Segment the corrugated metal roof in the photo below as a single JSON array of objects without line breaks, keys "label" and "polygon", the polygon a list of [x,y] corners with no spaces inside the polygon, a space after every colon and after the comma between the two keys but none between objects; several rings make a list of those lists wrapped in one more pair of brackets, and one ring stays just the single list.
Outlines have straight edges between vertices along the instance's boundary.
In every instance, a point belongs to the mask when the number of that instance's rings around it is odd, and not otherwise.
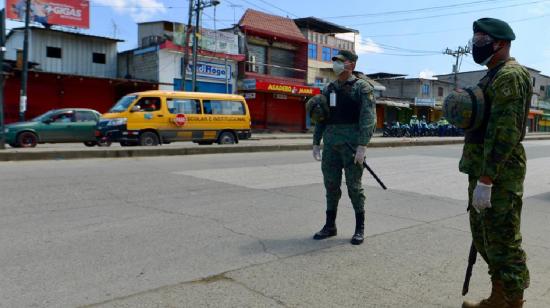
[{"label": "corrugated metal roof", "polygon": [[[86,37],[99,39],[112,41],[119,42],[124,42],[124,40],[113,38],[99,36],[81,33],[64,31],[60,30],[43,28],[34,26],[32,26],[28,28],[32,31],[39,31],[50,32],[61,33],[69,35],[73,35],[82,37]],[[8,37],[15,31],[22,31],[26,28],[22,27],[17,27],[19,28],[14,28],[8,33]]]}]

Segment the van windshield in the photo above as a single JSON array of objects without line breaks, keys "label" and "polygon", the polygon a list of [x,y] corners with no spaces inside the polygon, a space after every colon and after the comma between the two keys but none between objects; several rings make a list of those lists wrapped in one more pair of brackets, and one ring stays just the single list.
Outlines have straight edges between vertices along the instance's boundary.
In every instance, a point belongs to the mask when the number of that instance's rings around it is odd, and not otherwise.
[{"label": "van windshield", "polygon": [[131,104],[136,98],[138,96],[133,95],[129,95],[121,98],[109,111],[110,113],[121,112],[126,111]]}]

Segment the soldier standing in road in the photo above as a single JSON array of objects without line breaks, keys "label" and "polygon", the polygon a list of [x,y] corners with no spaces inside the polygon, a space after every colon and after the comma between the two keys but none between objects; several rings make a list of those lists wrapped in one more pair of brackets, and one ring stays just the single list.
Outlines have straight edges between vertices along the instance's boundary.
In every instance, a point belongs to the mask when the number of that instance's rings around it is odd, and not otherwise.
[{"label": "soldier standing in road", "polygon": [[531,79],[528,71],[510,56],[511,41],[515,39],[515,34],[506,22],[491,18],[483,18],[473,22],[473,57],[476,63],[487,66],[489,70],[486,76],[479,83],[487,106],[481,127],[466,134],[463,152],[459,167],[460,171],[469,175],[469,202],[470,224],[474,245],[488,265],[492,283],[492,291],[490,297],[478,303],[464,302],[463,307],[470,308],[477,307],[514,308],[524,306],[523,294],[529,283],[529,274],[526,264],[526,255],[521,247],[522,239],[520,231],[523,186],[526,170],[526,155],[521,142],[524,136],[528,109],[532,93]]},{"label": "soldier standing in road", "polygon": [[[355,245],[360,245],[364,241],[365,197],[361,182],[366,151],[366,147],[372,136],[375,128],[376,118],[375,110],[374,87],[364,79],[357,78],[353,74],[358,56],[349,51],[341,50],[337,56],[333,57],[333,69],[338,79],[325,86],[322,92],[323,100],[329,104],[329,110],[327,120],[316,125],[313,138],[313,155],[316,160],[321,160],[320,143],[322,138],[324,145],[322,163],[322,170],[326,192],[326,223],[322,229],[313,236],[318,241],[338,234],[335,223],[338,205],[341,194],[342,168],[344,169],[348,193],[355,211],[356,227],[351,243]],[[355,150],[354,154],[345,143],[349,143]]]}]

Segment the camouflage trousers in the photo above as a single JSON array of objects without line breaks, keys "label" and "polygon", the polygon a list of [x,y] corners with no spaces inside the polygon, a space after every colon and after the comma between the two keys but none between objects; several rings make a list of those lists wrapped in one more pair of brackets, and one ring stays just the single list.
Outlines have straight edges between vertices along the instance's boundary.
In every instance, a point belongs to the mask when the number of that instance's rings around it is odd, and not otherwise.
[{"label": "camouflage trousers", "polygon": [[491,207],[478,213],[471,205],[473,191],[477,183],[477,177],[469,176],[469,201],[470,225],[475,247],[488,265],[491,279],[501,281],[508,297],[513,298],[520,294],[528,287],[530,282],[529,273],[526,263],[526,254],[521,247],[522,239],[520,231],[522,203],[522,196],[504,189],[495,183],[492,189]]},{"label": "camouflage trousers", "polygon": [[323,150],[322,163],[322,170],[326,192],[327,210],[331,211],[337,209],[341,194],[342,170],[345,171],[346,186],[355,212],[359,213],[364,211],[365,197],[361,182],[363,171],[363,166],[354,163],[354,153],[345,144],[329,145],[325,145]]}]

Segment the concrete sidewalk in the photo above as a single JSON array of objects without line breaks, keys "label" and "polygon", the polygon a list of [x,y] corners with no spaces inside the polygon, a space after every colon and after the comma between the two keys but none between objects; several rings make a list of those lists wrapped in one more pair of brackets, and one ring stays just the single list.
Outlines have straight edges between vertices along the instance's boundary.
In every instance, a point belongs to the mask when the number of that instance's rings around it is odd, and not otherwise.
[{"label": "concrete sidewalk", "polygon": [[[0,150],[0,161],[50,160],[67,159],[139,157],[185,155],[231,153],[307,150],[311,149],[312,133],[262,133],[253,135],[250,140],[243,140],[234,145],[212,145],[202,146],[189,142],[179,142],[167,145],[152,147],[122,147],[117,144],[107,147],[98,147],[88,148],[81,144],[40,144],[35,148],[20,149],[8,147],[4,150]],[[458,144],[463,143],[463,137],[435,137],[401,138],[374,136],[369,144],[370,148],[381,147],[399,147]],[[550,134],[535,133],[526,135],[526,140],[550,140]]]}]

